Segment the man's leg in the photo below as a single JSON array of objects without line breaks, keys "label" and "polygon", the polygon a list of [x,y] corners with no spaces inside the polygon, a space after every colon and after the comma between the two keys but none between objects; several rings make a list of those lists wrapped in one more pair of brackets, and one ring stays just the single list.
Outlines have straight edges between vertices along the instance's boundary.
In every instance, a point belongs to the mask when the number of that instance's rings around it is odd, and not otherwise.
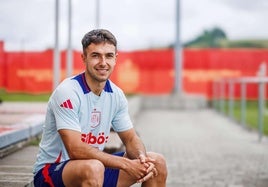
[{"label": "man's leg", "polygon": [[[157,176],[153,176],[153,177],[142,184],[143,187],[164,187],[166,186],[167,170],[166,162],[163,156],[159,154],[151,152],[147,152],[148,156],[156,160],[155,162],[155,166],[157,170],[158,174]],[[120,171],[117,186],[118,187],[123,187],[130,186],[137,182],[137,180],[132,178],[125,172],[121,170]]]},{"label": "man's leg", "polygon": [[155,164],[156,170],[157,168],[158,175],[154,177],[153,177],[142,184],[142,187],[164,187],[166,186],[167,172],[167,168],[165,159],[162,155],[155,153],[151,152],[147,152],[148,156],[156,160]]},{"label": "man's leg", "polygon": [[100,161],[93,159],[90,160],[72,160],[67,163],[63,170],[62,176],[63,182],[66,187],[82,186],[85,186],[90,187],[88,186],[97,187],[102,187],[104,179],[104,173],[105,167]]}]

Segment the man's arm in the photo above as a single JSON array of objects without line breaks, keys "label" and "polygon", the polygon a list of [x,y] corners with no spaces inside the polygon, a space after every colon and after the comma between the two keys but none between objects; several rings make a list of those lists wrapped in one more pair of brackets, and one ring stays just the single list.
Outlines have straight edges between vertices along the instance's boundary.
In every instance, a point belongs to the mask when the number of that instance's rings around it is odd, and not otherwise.
[{"label": "man's arm", "polygon": [[130,128],[132,129],[123,132],[119,132],[118,134],[119,136],[126,148],[126,153],[127,151],[128,158],[133,159],[139,159],[140,155],[142,155],[146,156],[146,151],[145,147],[143,143],[136,133],[134,129],[135,128]]},{"label": "man's arm", "polygon": [[143,176],[147,173],[146,168],[147,168],[145,164],[140,163],[139,159],[133,160],[127,159],[129,158],[115,156],[101,151],[81,141],[81,133],[77,131],[71,130],[63,129],[58,131],[65,146],[71,160],[82,159],[96,159],[102,162],[104,166],[108,167],[121,169],[125,171],[137,179],[141,178],[141,176]]},{"label": "man's arm", "polygon": [[128,158],[133,159],[139,159],[140,163],[145,165],[147,168],[146,172],[147,172],[145,176],[138,180],[137,182],[144,182],[152,177],[159,175],[157,174],[158,172],[155,167],[155,160],[151,158],[147,155],[145,147],[142,141],[136,133],[134,129],[133,128],[131,129],[123,132],[119,132],[118,134],[124,144],[125,145]]},{"label": "man's arm", "polygon": [[109,166],[110,167],[124,169],[124,160],[121,164],[119,163],[123,160],[114,159],[115,156],[105,153],[96,148],[85,143],[81,141],[81,133],[77,131],[71,130],[63,129],[58,131],[69,155],[70,159],[97,159],[101,161],[105,166]]}]

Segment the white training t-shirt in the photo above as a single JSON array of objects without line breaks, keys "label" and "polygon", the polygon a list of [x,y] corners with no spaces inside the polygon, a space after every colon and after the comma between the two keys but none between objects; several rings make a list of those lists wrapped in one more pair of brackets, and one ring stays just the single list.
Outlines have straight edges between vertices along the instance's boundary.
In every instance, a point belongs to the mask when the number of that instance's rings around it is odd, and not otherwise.
[{"label": "white training t-shirt", "polygon": [[106,83],[105,87],[100,96],[95,95],[90,89],[86,83],[85,76],[85,72],[68,79],[66,79],[58,86],[49,99],[46,117],[43,129],[43,134],[41,139],[39,152],[37,156],[37,160],[34,166],[33,172],[35,173],[45,166],[45,164],[65,161],[69,159],[69,157],[64,145],[58,132],[61,129],[68,129],[81,132],[81,141],[85,142],[91,146],[97,147],[99,150],[103,150],[106,142],[108,141],[111,127],[117,132],[125,131],[131,129],[133,126],[129,116],[127,99],[121,89],[119,88],[109,80]]}]

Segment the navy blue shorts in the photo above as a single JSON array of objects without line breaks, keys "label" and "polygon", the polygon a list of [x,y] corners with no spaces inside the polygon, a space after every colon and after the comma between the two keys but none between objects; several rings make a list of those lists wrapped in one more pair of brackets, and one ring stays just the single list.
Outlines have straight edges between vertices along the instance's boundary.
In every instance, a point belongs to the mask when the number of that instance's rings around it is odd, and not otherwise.
[{"label": "navy blue shorts", "polygon": [[[47,164],[43,169],[39,170],[35,176],[34,177],[34,186],[37,187],[64,187],[63,181],[62,178],[62,172],[65,165],[67,164],[69,160],[64,162],[51,164]],[[104,182],[103,187],[116,187],[118,179],[119,173],[119,169],[105,168],[104,178]],[[112,155],[121,156],[121,158],[124,154],[124,152],[119,152]]]}]

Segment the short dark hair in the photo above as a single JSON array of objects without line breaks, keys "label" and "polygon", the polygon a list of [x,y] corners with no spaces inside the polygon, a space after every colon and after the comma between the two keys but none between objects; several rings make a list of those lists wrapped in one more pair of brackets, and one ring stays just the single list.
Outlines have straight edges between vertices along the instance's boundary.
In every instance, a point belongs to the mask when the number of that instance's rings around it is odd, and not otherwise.
[{"label": "short dark hair", "polygon": [[83,49],[83,53],[85,54],[85,51],[86,49],[91,43],[98,44],[103,42],[108,43],[114,45],[116,50],[117,50],[117,41],[115,37],[110,31],[103,29],[95,29],[85,34],[81,41]]}]

